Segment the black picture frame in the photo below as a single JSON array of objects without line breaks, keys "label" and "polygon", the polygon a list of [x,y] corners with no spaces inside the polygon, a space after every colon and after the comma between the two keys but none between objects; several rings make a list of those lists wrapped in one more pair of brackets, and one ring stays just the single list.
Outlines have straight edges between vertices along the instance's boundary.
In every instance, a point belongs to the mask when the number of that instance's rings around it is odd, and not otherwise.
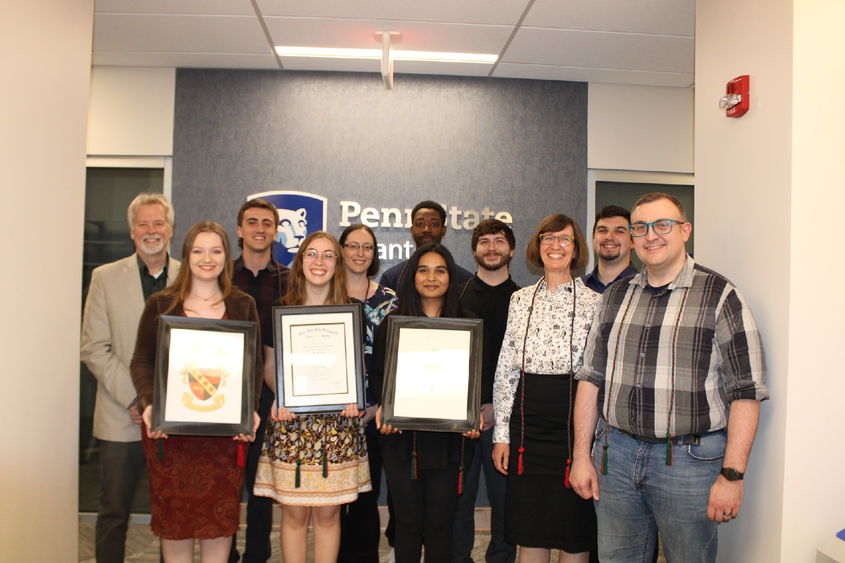
[{"label": "black picture frame", "polygon": [[[479,319],[457,318],[437,318],[391,315],[388,319],[387,347],[382,400],[383,423],[391,425],[397,429],[464,433],[478,428],[480,415],[482,351],[483,343],[483,321]],[[425,358],[440,373],[447,368],[449,379],[467,380],[465,409],[461,416],[447,417],[408,416],[408,411],[434,412],[449,404],[453,405],[451,409],[458,415],[463,391],[444,400],[442,395],[429,397],[424,394],[414,395],[414,408],[403,407],[408,401],[397,400],[397,388],[419,387],[413,382],[400,380],[414,377],[413,371],[423,370],[410,354],[418,354],[414,358]],[[449,361],[449,354],[431,354],[441,351],[434,349],[426,353],[425,348],[437,346],[436,333],[418,331],[446,331],[443,336],[453,348],[457,346],[469,357],[459,362]],[[403,362],[402,354],[409,354]],[[469,342],[464,349],[462,342]],[[457,334],[467,334],[468,338]],[[435,356],[443,356],[442,361]]]},{"label": "black picture frame", "polygon": [[[218,320],[165,315],[160,317],[157,339],[157,354],[155,370],[152,428],[167,434],[203,436],[233,436],[253,433],[253,417],[255,394],[255,374],[257,326],[253,321]],[[183,367],[177,377],[170,371],[178,365]],[[239,383],[238,388],[225,390],[227,379],[231,385]],[[242,338],[214,336],[222,334],[240,335]],[[210,347],[216,350],[214,354],[203,353]],[[181,400],[185,409],[178,405]],[[168,409],[168,400],[173,407]],[[233,398],[236,405],[230,405]]]},{"label": "black picture frame", "polygon": [[361,411],[365,408],[363,310],[361,302],[348,304],[313,306],[279,306],[272,309],[276,374],[276,406],[298,414],[338,413],[354,402]]}]

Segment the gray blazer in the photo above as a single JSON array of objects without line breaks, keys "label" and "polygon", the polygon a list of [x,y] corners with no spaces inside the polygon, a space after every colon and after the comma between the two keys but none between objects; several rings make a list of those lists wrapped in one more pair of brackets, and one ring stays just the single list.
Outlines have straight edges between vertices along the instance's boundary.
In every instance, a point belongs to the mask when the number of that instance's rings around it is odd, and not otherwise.
[{"label": "gray blazer", "polygon": [[[134,253],[128,257],[96,268],[93,272],[83,315],[81,346],[81,358],[98,381],[93,428],[93,435],[100,439],[119,442],[137,441],[141,439],[140,426],[131,422],[127,408],[137,396],[130,376],[129,365],[134,351],[139,321],[145,306],[137,258]],[[174,280],[179,270],[180,262],[170,257],[168,267],[168,285]]]}]

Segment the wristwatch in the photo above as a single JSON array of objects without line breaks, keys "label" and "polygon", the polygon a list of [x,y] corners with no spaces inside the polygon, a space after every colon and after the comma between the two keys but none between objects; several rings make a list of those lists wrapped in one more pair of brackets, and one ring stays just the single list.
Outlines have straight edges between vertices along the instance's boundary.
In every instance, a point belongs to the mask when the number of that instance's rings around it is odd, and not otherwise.
[{"label": "wristwatch", "polygon": [[722,467],[720,474],[724,477],[729,481],[736,481],[743,480],[744,476],[744,473],[737,470],[737,469],[729,467]]}]

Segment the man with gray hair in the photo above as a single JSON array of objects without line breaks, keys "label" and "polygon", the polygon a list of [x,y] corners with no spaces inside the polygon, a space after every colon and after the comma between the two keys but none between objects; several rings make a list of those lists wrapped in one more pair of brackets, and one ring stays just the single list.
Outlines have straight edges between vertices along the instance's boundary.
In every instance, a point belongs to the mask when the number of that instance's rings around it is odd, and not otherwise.
[{"label": "man with gray hair", "polygon": [[134,349],[138,325],[147,297],[168,285],[178,274],[179,262],[169,257],[168,246],[173,233],[174,213],[171,203],[164,195],[143,193],[137,196],[129,205],[127,215],[130,237],[135,245],[135,253],[125,258],[100,266],[93,271],[84,310],[81,345],[81,359],[98,381],[92,434],[99,440],[100,462],[100,503],[95,532],[95,552],[97,562],[123,562],[126,531],[139,472],[145,460],[141,443],[139,402],[129,373],[129,365]]}]

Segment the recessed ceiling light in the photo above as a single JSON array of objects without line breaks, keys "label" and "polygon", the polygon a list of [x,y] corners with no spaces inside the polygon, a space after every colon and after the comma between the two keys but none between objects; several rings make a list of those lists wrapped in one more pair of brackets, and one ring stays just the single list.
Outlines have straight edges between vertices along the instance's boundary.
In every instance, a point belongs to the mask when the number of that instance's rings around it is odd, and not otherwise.
[{"label": "recessed ceiling light", "polygon": [[[381,59],[383,53],[381,49],[322,48],[316,47],[282,46],[275,46],[276,51],[279,56],[286,57],[335,58],[358,59],[371,59],[376,60]],[[394,61],[401,61],[457,62],[462,63],[491,64],[496,62],[498,54],[419,51],[392,49],[391,54]]]}]

